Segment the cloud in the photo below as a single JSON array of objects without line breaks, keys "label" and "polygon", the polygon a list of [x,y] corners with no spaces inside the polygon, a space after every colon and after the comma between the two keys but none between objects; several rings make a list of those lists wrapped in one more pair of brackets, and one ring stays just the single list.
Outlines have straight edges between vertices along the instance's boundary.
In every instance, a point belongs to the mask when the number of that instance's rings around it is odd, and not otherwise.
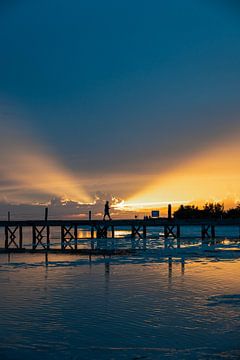
[{"label": "cloud", "polygon": [[111,204],[111,213],[114,218],[119,218],[132,216],[132,214],[127,211],[119,211],[115,209],[115,205],[121,202],[122,200],[112,196],[112,195],[98,191],[94,196],[93,202],[91,203],[80,204],[75,201],[63,200],[62,198],[56,197],[52,198],[48,203],[23,204],[25,203],[16,204],[12,204],[7,201],[0,201],[0,220],[6,220],[7,218],[8,211],[10,211],[12,220],[35,219],[44,219],[44,210],[47,206],[49,210],[49,219],[88,219],[89,211],[91,211],[93,219],[97,219],[102,218],[105,201],[109,200]]}]

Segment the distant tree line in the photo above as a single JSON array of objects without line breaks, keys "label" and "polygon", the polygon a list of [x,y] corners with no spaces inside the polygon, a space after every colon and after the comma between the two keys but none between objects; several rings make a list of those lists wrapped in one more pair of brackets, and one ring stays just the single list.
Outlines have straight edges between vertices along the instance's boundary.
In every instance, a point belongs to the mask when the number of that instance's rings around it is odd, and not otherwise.
[{"label": "distant tree line", "polygon": [[227,209],[229,210],[224,210],[224,204],[218,203],[206,203],[202,209],[199,209],[198,206],[192,205],[180,205],[179,209],[174,212],[174,218],[179,219],[202,219],[211,218],[213,219],[240,218],[240,202],[235,208]]}]

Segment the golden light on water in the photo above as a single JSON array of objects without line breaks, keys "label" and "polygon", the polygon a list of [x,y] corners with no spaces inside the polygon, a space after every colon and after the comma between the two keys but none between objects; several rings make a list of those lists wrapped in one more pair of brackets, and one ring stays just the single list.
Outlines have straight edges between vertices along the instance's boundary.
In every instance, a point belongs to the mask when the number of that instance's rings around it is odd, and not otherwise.
[{"label": "golden light on water", "polygon": [[239,164],[240,152],[240,146],[237,141],[233,141],[226,144],[221,144],[210,151],[204,151],[198,156],[180,164],[178,167],[160,176],[157,180],[149,184],[140,192],[129,198],[122,206],[126,208],[129,207],[136,208],[148,208],[151,203],[159,207],[168,203],[176,204],[190,202],[195,202],[199,204],[208,201],[223,201],[229,198],[234,202],[240,200],[240,168]]}]

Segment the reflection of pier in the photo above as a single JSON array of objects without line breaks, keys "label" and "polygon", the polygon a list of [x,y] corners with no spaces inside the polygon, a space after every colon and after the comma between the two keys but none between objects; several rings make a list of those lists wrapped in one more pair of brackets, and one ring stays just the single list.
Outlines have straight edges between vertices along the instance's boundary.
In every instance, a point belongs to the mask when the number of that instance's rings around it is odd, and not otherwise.
[{"label": "reflection of pier", "polygon": [[171,248],[173,241],[177,240],[177,247],[181,246],[181,231],[182,227],[199,227],[199,236],[203,241],[213,241],[216,236],[216,228],[233,226],[238,228],[236,238],[239,238],[240,219],[208,220],[177,220],[160,218],[162,219],[154,219],[140,220],[136,219],[130,220],[113,220],[109,221],[97,220],[58,220],[4,221],[0,221],[0,228],[4,228],[5,249],[24,249],[24,230],[31,229],[32,243],[32,250],[45,249],[49,250],[52,247],[50,235],[52,228],[59,229],[60,237],[58,247],[63,251],[68,250],[75,251],[79,250],[79,242],[78,231],[82,228],[86,229],[90,235],[84,239],[89,241],[89,250],[94,250],[95,240],[108,239],[116,239],[116,231],[120,228],[129,229],[129,236],[132,241],[132,248],[136,247],[136,241],[141,240],[143,244],[142,248],[146,249],[146,241],[149,228],[159,229],[163,229],[163,236],[166,248]]}]

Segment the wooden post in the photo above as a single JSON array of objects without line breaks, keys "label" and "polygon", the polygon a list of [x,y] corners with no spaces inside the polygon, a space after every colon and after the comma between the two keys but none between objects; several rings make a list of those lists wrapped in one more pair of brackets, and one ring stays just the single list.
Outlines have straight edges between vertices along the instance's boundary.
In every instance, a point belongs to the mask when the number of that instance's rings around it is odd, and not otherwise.
[{"label": "wooden post", "polygon": [[90,209],[89,214],[89,219],[91,222],[92,217],[92,213]]},{"label": "wooden post", "polygon": [[135,229],[133,225],[132,224],[131,230],[132,228],[131,237],[134,238],[135,238]]},{"label": "wooden post", "polygon": [[170,203],[168,206],[168,220],[171,220],[172,216],[172,207]]},{"label": "wooden post", "polygon": [[112,238],[116,237],[115,236],[114,226],[112,224],[111,228],[112,234]]},{"label": "wooden post", "polygon": [[12,220],[11,219],[11,215],[9,210],[8,212],[8,221]]},{"label": "wooden post", "polygon": [[78,229],[76,224],[74,227],[74,239],[75,237],[74,242],[74,246],[75,250],[77,250],[78,236]]},{"label": "wooden post", "polygon": [[50,228],[48,225],[46,230],[47,232],[47,247],[46,245],[47,249],[47,251],[50,247]]},{"label": "wooden post", "polygon": [[23,238],[22,231],[22,226],[19,226],[19,248],[22,249]]},{"label": "wooden post", "polygon": [[61,250],[64,250],[64,245],[65,241],[64,236],[64,226],[61,226]]},{"label": "wooden post", "polygon": [[32,226],[32,248],[33,250],[36,249],[36,233],[35,228],[36,227]]},{"label": "wooden post", "polygon": [[180,225],[176,225],[176,233],[177,243],[177,247],[179,250],[181,246],[180,237],[181,233],[180,235]]},{"label": "wooden post", "polygon": [[143,225],[143,250],[146,250],[146,246],[147,242],[146,243],[147,234],[146,225]]},{"label": "wooden post", "polygon": [[94,226],[91,226],[91,249],[94,250]]},{"label": "wooden post", "polygon": [[147,235],[147,230],[146,225],[143,225],[143,238],[146,239]]},{"label": "wooden post", "polygon": [[5,249],[8,249],[8,229],[6,225],[5,228]]},{"label": "wooden post", "polygon": [[48,219],[48,208],[46,206],[45,211],[45,221],[49,220]]}]

